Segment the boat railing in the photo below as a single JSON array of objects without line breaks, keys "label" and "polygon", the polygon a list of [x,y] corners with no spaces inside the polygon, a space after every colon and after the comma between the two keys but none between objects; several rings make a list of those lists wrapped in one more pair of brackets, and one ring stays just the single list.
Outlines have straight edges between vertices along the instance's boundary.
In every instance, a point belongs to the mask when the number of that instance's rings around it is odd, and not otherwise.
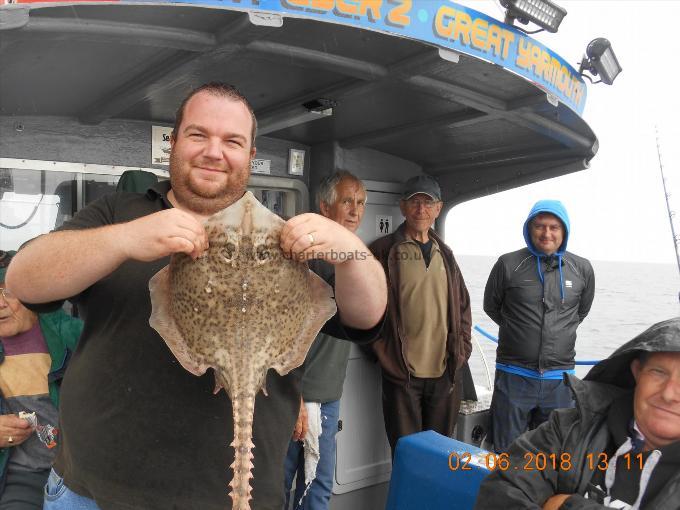
[{"label": "boat railing", "polygon": [[[472,340],[473,340],[480,355],[484,367],[487,380],[487,388],[490,392],[493,391],[493,386],[491,378],[491,373],[488,362],[486,356],[482,347],[477,339],[476,335],[472,335]],[[480,327],[476,325],[473,328],[485,337],[489,338],[490,340],[494,340],[494,337]]]},{"label": "boat railing", "polygon": [[[476,345],[481,357],[485,370],[489,389],[492,389],[491,377],[491,373],[487,359],[483,349],[482,348],[475,335],[472,336],[472,337]],[[497,344],[498,344],[498,338],[478,325],[475,325],[473,329],[487,339]],[[597,364],[601,360],[575,360],[575,365],[580,366],[591,366]]]}]

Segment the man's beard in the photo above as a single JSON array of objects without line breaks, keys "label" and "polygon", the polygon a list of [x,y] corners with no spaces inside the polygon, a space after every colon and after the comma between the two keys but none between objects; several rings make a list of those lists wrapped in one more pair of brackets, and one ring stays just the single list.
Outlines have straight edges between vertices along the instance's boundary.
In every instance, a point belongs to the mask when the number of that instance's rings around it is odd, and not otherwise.
[{"label": "man's beard", "polygon": [[250,171],[233,170],[227,180],[219,186],[211,189],[207,187],[198,185],[191,179],[191,163],[179,161],[175,155],[171,153],[169,170],[171,186],[174,195],[180,204],[192,211],[202,215],[213,214],[229,206],[241,198],[246,191]]}]

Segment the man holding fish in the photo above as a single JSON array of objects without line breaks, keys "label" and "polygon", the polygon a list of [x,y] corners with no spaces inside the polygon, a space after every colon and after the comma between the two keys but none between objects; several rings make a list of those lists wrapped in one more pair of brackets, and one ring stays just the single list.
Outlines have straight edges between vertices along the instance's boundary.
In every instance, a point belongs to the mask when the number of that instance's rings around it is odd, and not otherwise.
[{"label": "man holding fish", "polygon": [[[183,369],[157,333],[148,324],[151,307],[148,291],[148,280],[168,263],[168,256],[181,252],[197,259],[210,247],[203,221],[238,201],[245,193],[255,148],[256,120],[250,103],[232,86],[213,82],[192,91],[178,110],[171,142],[170,181],[156,184],[143,194],[123,193],[108,196],[86,207],[57,231],[35,239],[21,249],[8,270],[7,285],[16,296],[36,310],[53,308],[67,298],[77,304],[85,320],[85,331],[62,384],[61,419],[62,442],[46,492],[46,509],[165,510],[170,508],[212,510],[232,508],[227,493],[233,456],[231,403],[224,392],[213,394],[215,382],[211,374],[196,377]],[[359,237],[335,222],[317,214],[302,214],[287,221],[280,235],[280,249],[294,258],[324,257],[335,265],[335,296],[338,312],[324,327],[323,332],[360,342],[372,341],[381,325],[386,305],[385,273],[373,257],[338,257],[331,254],[369,252]],[[266,384],[268,396],[258,394],[254,426],[253,509],[279,509],[282,505],[283,461],[299,408],[300,394],[295,377],[268,372]]]}]

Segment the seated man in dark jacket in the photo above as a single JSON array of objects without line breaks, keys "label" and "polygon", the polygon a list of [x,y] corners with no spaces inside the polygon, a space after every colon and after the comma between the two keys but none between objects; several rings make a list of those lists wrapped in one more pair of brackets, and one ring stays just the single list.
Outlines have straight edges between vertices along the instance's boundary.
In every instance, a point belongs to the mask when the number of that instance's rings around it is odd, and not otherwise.
[{"label": "seated man in dark jacket", "polygon": [[553,411],[549,421],[522,435],[510,446],[506,462],[483,482],[475,508],[482,510],[528,508],[555,510],[615,508],[619,509],[668,510],[680,508],[680,317],[654,325],[595,366],[582,381],[571,375],[565,376],[576,401],[576,408]]}]

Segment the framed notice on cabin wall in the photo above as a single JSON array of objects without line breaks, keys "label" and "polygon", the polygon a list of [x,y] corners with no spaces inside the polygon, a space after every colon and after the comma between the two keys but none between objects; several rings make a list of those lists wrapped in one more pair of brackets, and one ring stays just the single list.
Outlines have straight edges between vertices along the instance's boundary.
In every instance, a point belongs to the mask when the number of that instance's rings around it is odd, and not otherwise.
[{"label": "framed notice on cabin wall", "polygon": [[152,136],[151,159],[152,164],[159,165],[169,166],[170,150],[170,139],[173,127],[157,126],[152,126]]}]

